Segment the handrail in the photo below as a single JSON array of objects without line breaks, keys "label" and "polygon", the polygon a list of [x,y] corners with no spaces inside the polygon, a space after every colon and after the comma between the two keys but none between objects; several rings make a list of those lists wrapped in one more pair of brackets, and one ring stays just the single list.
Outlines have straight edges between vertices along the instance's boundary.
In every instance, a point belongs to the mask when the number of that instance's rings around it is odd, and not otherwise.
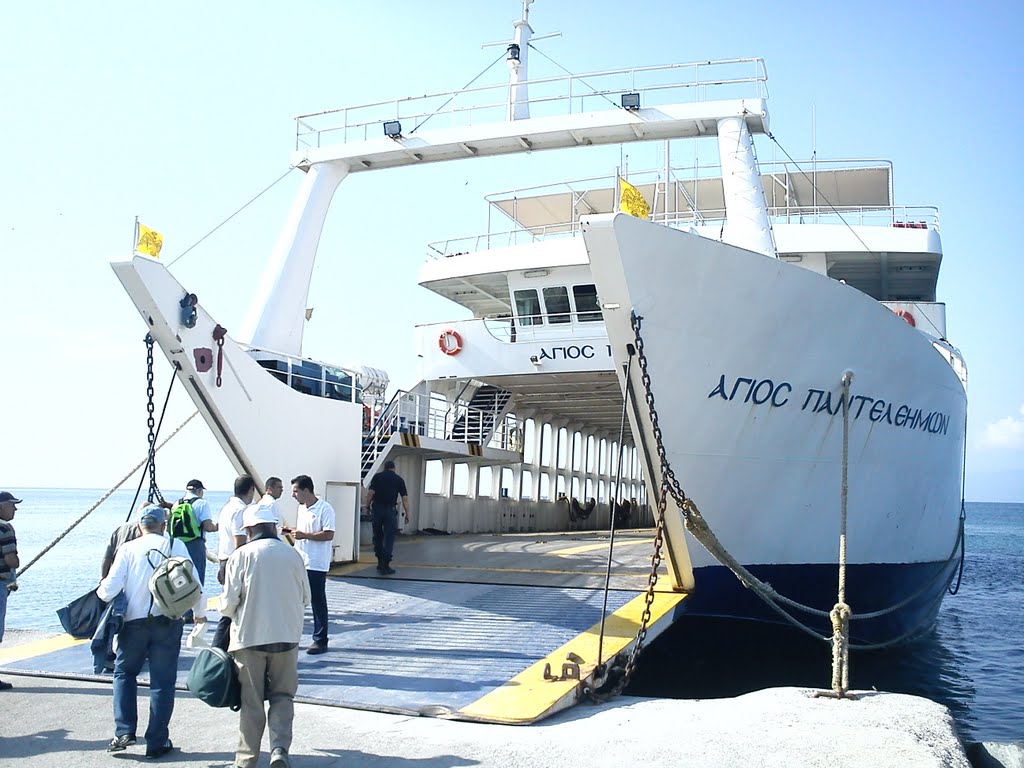
[{"label": "handrail", "polygon": [[[804,224],[841,224],[867,226],[883,226],[896,228],[940,230],[938,207],[925,205],[863,206],[794,205],[790,206],[768,206],[769,218],[773,224],[799,223]],[[433,242],[428,245],[428,260],[435,260],[499,248],[522,245],[559,237],[575,237],[582,231],[581,220],[574,220],[533,228],[520,228],[494,233],[485,233]],[[653,214],[651,220],[674,228],[719,225],[727,220],[726,209],[703,209]]]},{"label": "handrail", "polygon": [[[672,91],[692,89],[695,101],[706,100],[709,89],[729,89],[736,86],[752,86],[745,96],[751,98],[768,98],[767,71],[762,58],[739,58],[733,59],[608,70],[576,75],[562,75],[525,81],[533,94],[527,100],[531,106],[568,106],[567,114],[574,113],[574,102],[579,101],[578,111],[585,111],[584,100],[604,99],[619,107],[618,102],[610,98],[626,91],[640,93],[645,107],[665,103],[659,97]],[[502,121],[508,104],[509,83],[492,84],[308,113],[296,117],[296,149],[322,146],[322,135],[340,133],[340,143],[368,140],[370,129],[379,130],[384,121],[407,121],[403,129],[411,132],[430,116],[445,115],[473,124],[476,113],[500,111]],[[678,75],[672,82],[658,82],[658,76],[693,71],[689,79]],[[456,99],[466,101],[480,98],[489,99],[483,103],[457,104]],[[708,70],[723,75],[707,77]],[[752,67],[752,73],[743,73],[745,67]]]}]

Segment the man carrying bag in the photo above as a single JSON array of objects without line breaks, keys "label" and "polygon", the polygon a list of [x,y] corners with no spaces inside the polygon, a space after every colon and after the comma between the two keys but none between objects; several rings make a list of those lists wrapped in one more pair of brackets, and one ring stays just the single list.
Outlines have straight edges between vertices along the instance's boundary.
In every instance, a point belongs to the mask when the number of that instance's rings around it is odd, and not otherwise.
[{"label": "man carrying bag", "polygon": [[[249,542],[234,551],[228,560],[221,603],[221,614],[231,618],[229,650],[234,658],[241,687],[241,707],[235,765],[239,768],[255,768],[259,760],[263,731],[269,721],[271,768],[288,768],[294,715],[293,701],[297,688],[297,652],[302,634],[305,608],[310,604],[311,594],[303,559],[294,549],[277,537],[277,519],[271,507],[252,504],[244,509],[242,521]],[[269,718],[264,709],[264,700],[269,701]]]}]

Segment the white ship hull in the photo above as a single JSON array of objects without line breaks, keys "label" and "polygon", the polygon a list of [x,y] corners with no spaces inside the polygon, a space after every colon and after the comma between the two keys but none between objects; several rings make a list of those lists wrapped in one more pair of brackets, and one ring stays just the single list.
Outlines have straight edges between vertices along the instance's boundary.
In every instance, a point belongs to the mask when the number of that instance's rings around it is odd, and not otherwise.
[{"label": "white ship hull", "polygon": [[[827,610],[827,594],[835,594],[839,541],[843,445],[841,376],[852,371],[848,466],[848,562],[853,566],[847,600],[857,614],[912,600],[862,636],[875,637],[905,630],[934,616],[957,555],[966,410],[966,391],[957,375],[927,336],[863,293],[832,279],[773,258],[619,214],[589,219],[584,234],[615,360],[620,370],[628,363],[627,345],[634,343],[630,311],[642,317],[642,338],[668,460],[685,493],[693,499],[728,552],[783,591]],[[716,615],[757,615],[763,608],[698,544],[689,540],[697,593]],[[660,477],[651,422],[635,356],[630,377],[639,402],[629,410],[634,437],[653,456],[651,498],[655,498]]]}]

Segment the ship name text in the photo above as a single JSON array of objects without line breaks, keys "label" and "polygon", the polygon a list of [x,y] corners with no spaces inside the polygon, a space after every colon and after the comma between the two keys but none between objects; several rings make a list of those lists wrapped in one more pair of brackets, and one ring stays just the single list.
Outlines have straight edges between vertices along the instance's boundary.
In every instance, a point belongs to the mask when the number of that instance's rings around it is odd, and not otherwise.
[{"label": "ship name text", "polygon": [[[708,398],[717,397],[730,402],[740,401],[758,406],[765,405],[775,408],[799,404],[799,410],[815,413],[826,413],[831,416],[842,413],[845,405],[845,395],[827,390],[807,388],[806,395],[798,394],[792,384],[784,381],[776,383],[773,379],[740,377],[732,381],[723,373],[718,383],[709,394]],[[882,422],[898,427],[927,432],[933,434],[947,434],[950,418],[948,414],[937,411],[928,411],[905,404],[899,404],[880,398],[850,393],[848,411],[851,419],[855,421],[863,417],[873,422]]]}]

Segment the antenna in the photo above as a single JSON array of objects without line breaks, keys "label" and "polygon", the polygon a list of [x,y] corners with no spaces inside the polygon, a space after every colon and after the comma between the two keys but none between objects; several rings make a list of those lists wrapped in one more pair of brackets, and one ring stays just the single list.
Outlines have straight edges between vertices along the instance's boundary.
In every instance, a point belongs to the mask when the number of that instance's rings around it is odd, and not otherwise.
[{"label": "antenna", "polygon": [[[529,119],[528,70],[528,51],[533,34],[533,30],[528,21],[529,9],[534,0],[522,0],[523,9],[522,18],[513,22],[514,32],[512,41],[500,41],[482,44],[482,48],[497,46],[508,46],[506,59],[509,69],[509,91],[507,120]],[[541,36],[535,39],[543,39],[560,36],[560,32]]]}]

